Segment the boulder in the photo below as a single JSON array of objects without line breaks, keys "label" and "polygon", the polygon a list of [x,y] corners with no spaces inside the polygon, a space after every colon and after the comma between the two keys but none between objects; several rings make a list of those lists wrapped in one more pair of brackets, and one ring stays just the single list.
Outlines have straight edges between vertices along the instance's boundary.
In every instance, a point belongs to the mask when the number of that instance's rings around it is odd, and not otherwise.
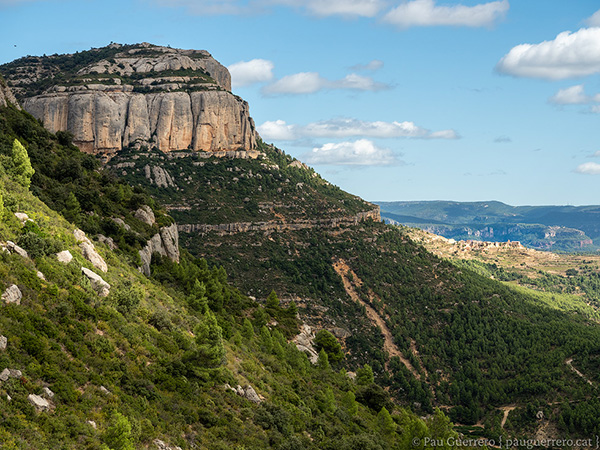
[{"label": "boulder", "polygon": [[93,289],[97,292],[100,297],[105,297],[109,295],[111,286],[98,275],[94,272],[82,266],[82,272],[90,281]]},{"label": "boulder", "polygon": [[168,445],[163,441],[159,439],[154,439],[153,443],[158,450],[182,450],[181,447],[176,446],[172,447]]},{"label": "boulder", "polygon": [[14,212],[15,217],[23,224],[29,220],[29,218],[27,214],[25,213],[16,212],[15,214]]},{"label": "boulder", "polygon": [[47,411],[50,409],[50,404],[47,400],[40,396],[34,394],[30,394],[28,397],[28,401],[35,407],[38,412],[42,412]]},{"label": "boulder", "polygon": [[294,337],[293,341],[296,345],[297,349],[303,352],[307,353],[309,359],[312,364],[316,364],[318,360],[318,353],[313,345],[313,341],[315,337],[315,334],[310,326],[304,323],[301,328],[301,333]]},{"label": "boulder", "polygon": [[180,252],[179,254],[178,240],[179,238],[177,224],[173,224],[169,226],[161,228],[158,233],[151,238],[143,249],[139,251],[140,257],[142,261],[142,266],[138,269],[147,276],[150,276],[151,255],[155,252],[168,257],[175,262],[179,262]]},{"label": "boulder", "polygon": [[89,419],[86,423],[92,427],[93,429],[97,429],[97,425],[95,421],[90,420]]},{"label": "boulder", "polygon": [[16,285],[12,284],[5,291],[2,295],[1,300],[8,304],[12,303],[20,304],[22,298],[22,294],[20,290]]},{"label": "boulder", "polygon": [[43,273],[39,271],[36,271],[36,276],[40,279],[44,281],[46,281],[46,279]]},{"label": "boulder", "polygon": [[1,335],[0,336],[0,350],[5,350],[7,347],[7,339],[5,336]]},{"label": "boulder", "polygon": [[254,403],[258,404],[262,401],[252,386],[248,385],[244,391],[245,393],[245,398]]},{"label": "boulder", "polygon": [[29,258],[27,251],[17,245],[13,242],[11,241],[7,241],[6,245],[8,249],[11,253],[16,253],[21,256],[25,258]]},{"label": "boulder", "polygon": [[66,264],[68,264],[72,261],[73,257],[72,255],[67,249],[56,254],[56,256],[59,262]]},{"label": "boulder", "polygon": [[0,373],[0,380],[2,381],[6,381],[9,379],[10,375],[10,370],[6,368],[1,372]]},{"label": "boulder", "polygon": [[151,226],[155,224],[155,216],[152,210],[149,206],[145,205],[143,205],[135,212],[134,216],[139,220]]},{"label": "boulder", "polygon": [[118,249],[118,247],[114,242],[114,241],[111,237],[107,237],[101,234],[100,233],[97,237],[97,238],[99,242],[103,243],[109,247],[109,249],[114,250]]},{"label": "boulder", "polygon": [[104,272],[107,272],[108,268],[106,263],[103,258],[99,255],[95,249],[94,245],[89,242],[83,242],[79,245],[82,252],[83,257],[87,260],[96,268]]},{"label": "boulder", "polygon": [[83,242],[90,244],[92,244],[90,240],[87,237],[83,231],[79,229],[75,229],[73,233],[78,243]]},{"label": "boulder", "polygon": [[44,387],[42,390],[42,396],[47,399],[50,400],[54,397],[55,393],[48,388],[49,387]]}]

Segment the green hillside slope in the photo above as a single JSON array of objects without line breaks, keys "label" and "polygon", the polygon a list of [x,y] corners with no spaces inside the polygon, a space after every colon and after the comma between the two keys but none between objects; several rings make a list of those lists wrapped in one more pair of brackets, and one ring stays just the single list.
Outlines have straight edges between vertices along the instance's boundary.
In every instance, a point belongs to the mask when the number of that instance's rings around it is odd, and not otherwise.
[{"label": "green hillside slope", "polygon": [[[127,244],[127,236],[121,236],[124,247],[115,252],[96,239],[90,242],[107,265],[106,273],[90,263],[74,233],[76,227],[34,195],[36,191],[69,217],[75,208],[62,208],[60,195],[40,188],[59,181],[34,156],[42,147],[57,164],[76,166],[87,158],[49,134],[27,115],[10,108],[1,111],[0,215],[0,241],[9,251],[0,251],[0,293],[20,291],[20,302],[8,303],[8,295],[1,300],[0,333],[7,338],[7,347],[0,351],[0,363],[7,375],[0,375],[0,439],[4,449],[90,449],[169,448],[247,449],[406,448],[414,437],[455,436],[446,418],[440,412],[424,421],[409,412],[395,407],[384,390],[372,382],[369,369],[362,369],[354,383],[345,372],[331,366],[324,351],[316,366],[286,338],[298,328],[294,306],[280,307],[275,295],[263,308],[228,284],[224,270],[183,253],[179,265],[156,255],[150,280],[137,271],[134,257],[137,241]],[[64,180],[67,187],[73,185],[76,199],[92,188],[99,200],[80,203],[77,219],[93,239],[96,223],[80,217],[97,217],[100,222],[114,214],[123,214],[138,242],[149,229],[132,215],[132,208],[148,197],[120,183],[124,195],[114,198],[109,183],[103,184],[104,171],[83,164],[78,179]],[[31,152],[35,173],[31,190],[15,181],[15,159],[10,145],[16,136]],[[110,285],[110,293],[105,298],[85,274],[83,268],[94,272]],[[55,253],[69,251],[74,258],[68,263],[60,262]],[[29,254],[20,254],[10,242]]]}]

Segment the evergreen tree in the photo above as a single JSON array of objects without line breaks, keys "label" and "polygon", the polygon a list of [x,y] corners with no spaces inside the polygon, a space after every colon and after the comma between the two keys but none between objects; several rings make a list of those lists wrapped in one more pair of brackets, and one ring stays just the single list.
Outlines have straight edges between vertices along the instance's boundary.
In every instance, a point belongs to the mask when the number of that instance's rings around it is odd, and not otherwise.
[{"label": "evergreen tree", "polygon": [[31,163],[26,149],[16,138],[13,143],[12,152],[12,160],[13,166],[7,170],[14,180],[28,189],[31,183],[31,178],[35,172],[31,165]]},{"label": "evergreen tree", "polygon": [[333,334],[326,330],[320,330],[316,335],[314,339],[314,346],[318,351],[323,350],[327,353],[329,361],[334,362],[339,362],[344,358],[344,354],[342,350],[341,345],[337,340]]},{"label": "evergreen tree", "polygon": [[215,315],[208,309],[202,321],[195,329],[196,341],[199,361],[204,365],[210,367],[215,367],[220,365],[223,361],[225,354],[225,350],[222,337],[222,329],[218,324]]},{"label": "evergreen tree", "polygon": [[134,450],[131,425],[127,417],[115,411],[111,418],[111,424],[105,433],[104,440],[110,450]]},{"label": "evergreen tree", "polygon": [[188,302],[191,308],[197,311],[201,311],[204,315],[208,309],[208,300],[206,296],[206,288],[203,282],[196,279],[194,285],[190,294],[188,297]]},{"label": "evergreen tree", "polygon": [[357,370],[356,383],[359,385],[369,385],[374,383],[374,376],[373,371],[370,365],[366,364],[363,367]]},{"label": "evergreen tree", "polygon": [[69,221],[73,223],[78,223],[80,219],[81,213],[81,207],[79,202],[73,192],[70,192],[67,199],[65,203],[65,208],[62,212],[63,216]]},{"label": "evergreen tree", "polygon": [[377,423],[378,427],[382,434],[386,435],[390,435],[396,431],[397,426],[387,409],[384,406],[380,411],[377,416]]},{"label": "evergreen tree", "polygon": [[242,328],[242,336],[247,340],[251,340],[254,336],[254,329],[252,324],[248,318],[244,318]]},{"label": "evergreen tree", "polygon": [[265,307],[268,309],[278,309],[280,304],[280,301],[275,291],[273,289],[267,298]]},{"label": "evergreen tree", "polygon": [[358,413],[358,403],[356,400],[355,394],[351,391],[347,391],[342,398],[342,405],[343,407],[349,415],[354,416]]},{"label": "evergreen tree", "polygon": [[330,369],[330,366],[327,353],[322,349],[319,353],[318,357],[317,366],[320,370],[324,371]]}]

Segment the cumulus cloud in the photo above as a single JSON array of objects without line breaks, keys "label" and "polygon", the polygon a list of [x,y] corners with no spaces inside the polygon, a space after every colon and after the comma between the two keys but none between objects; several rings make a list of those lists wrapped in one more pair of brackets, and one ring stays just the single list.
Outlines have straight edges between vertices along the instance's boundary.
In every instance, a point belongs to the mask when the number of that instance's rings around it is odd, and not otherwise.
[{"label": "cumulus cloud", "polygon": [[585,20],[585,22],[588,26],[593,27],[600,27],[600,10],[598,10],[590,17]]},{"label": "cumulus cloud", "polygon": [[353,142],[329,143],[325,144],[321,147],[316,147],[310,152],[304,155],[303,159],[310,164],[319,165],[343,165],[366,166],[376,166],[393,165],[401,163],[391,150],[377,147],[373,142],[365,139],[361,139]]},{"label": "cumulus cloud", "polygon": [[414,26],[456,26],[479,27],[490,26],[505,16],[510,6],[508,0],[495,1],[471,6],[458,5],[452,6],[437,6],[435,0],[414,0],[402,4],[391,10],[383,17],[383,21],[397,26],[401,28],[406,28]]},{"label": "cumulus cloud", "polygon": [[380,69],[384,66],[384,62],[380,60],[375,59],[366,64],[357,64],[349,68],[352,70],[355,71],[376,71]]},{"label": "cumulus cloud", "polygon": [[360,137],[383,138],[413,138],[436,139],[458,139],[458,134],[453,130],[442,130],[432,132],[409,121],[400,122],[368,121],[362,121],[351,118],[341,118],[309,123],[307,126],[289,125],[284,120],[268,121],[257,127],[259,132],[263,138],[277,140],[298,140],[304,138],[337,138]]},{"label": "cumulus cloud", "polygon": [[383,83],[376,82],[372,78],[352,73],[342,79],[336,80],[329,80],[323,77],[318,72],[303,72],[286,76],[263,88],[263,93],[267,95],[286,94],[311,94],[323,90],[345,89],[349,90],[370,91],[377,91],[390,88],[390,86]]},{"label": "cumulus cloud", "polygon": [[496,70],[502,73],[520,77],[528,77],[555,80],[586,76],[600,72],[600,28],[584,28],[572,33],[568,31],[558,34],[554,40],[542,42],[538,44],[522,44],[514,47],[497,63]]},{"label": "cumulus cloud", "polygon": [[589,175],[600,175],[600,164],[593,162],[587,162],[578,166],[574,171],[577,173]]},{"label": "cumulus cloud", "polygon": [[230,71],[232,80],[232,87],[242,87],[257,83],[269,81],[273,79],[273,72],[274,64],[270,61],[262,59],[254,59],[249,61],[241,61],[228,66],[228,70]]},{"label": "cumulus cloud", "polygon": [[317,16],[323,17],[335,15],[346,16],[371,17],[375,16],[385,4],[382,0],[307,0],[273,0],[278,3],[285,4],[292,4],[307,8],[309,12]]},{"label": "cumulus cloud", "polygon": [[281,120],[277,120],[275,121],[266,121],[261,125],[257,126],[257,130],[263,139],[276,140],[280,140],[287,141],[296,140],[298,137],[295,130],[296,127],[293,125],[288,125],[285,121]]},{"label": "cumulus cloud", "polygon": [[577,85],[567,88],[559,90],[556,94],[549,99],[550,102],[563,105],[570,104],[584,104],[589,102],[590,98],[584,92],[584,86],[583,84]]}]

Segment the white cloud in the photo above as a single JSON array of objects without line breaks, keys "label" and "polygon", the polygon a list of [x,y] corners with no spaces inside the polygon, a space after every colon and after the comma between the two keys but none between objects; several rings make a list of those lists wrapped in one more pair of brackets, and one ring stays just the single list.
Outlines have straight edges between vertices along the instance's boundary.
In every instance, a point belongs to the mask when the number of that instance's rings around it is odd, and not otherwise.
[{"label": "white cloud", "polygon": [[257,83],[269,81],[273,79],[273,72],[274,64],[270,61],[262,59],[254,59],[249,61],[241,61],[228,66],[228,70],[230,71],[232,80],[232,87],[242,87]]},{"label": "white cloud", "polygon": [[356,136],[361,136],[381,138],[416,137],[424,137],[429,133],[426,129],[419,127],[412,122],[405,121],[403,122],[389,122],[377,121],[371,122],[354,119],[333,119],[331,120],[314,122],[307,125],[303,130],[303,134],[313,137],[333,137],[342,138]]},{"label": "white cloud", "polygon": [[578,166],[575,170],[576,173],[591,175],[600,175],[600,164],[593,162],[587,162]]},{"label": "white cloud", "polygon": [[341,89],[367,91],[376,91],[390,88],[391,86],[374,81],[371,77],[366,77],[352,73],[339,80],[329,80],[323,77],[318,72],[303,72],[286,76],[263,88],[263,93],[268,95],[281,94],[311,94],[323,90]]},{"label": "white cloud", "polygon": [[379,148],[371,141],[365,139],[361,139],[353,142],[328,143],[320,147],[313,148],[312,151],[304,155],[303,159],[310,164],[321,165],[347,165],[364,166],[387,165],[392,165],[401,163],[391,150]]},{"label": "white cloud", "polygon": [[600,157],[600,150],[598,151],[597,151],[592,155],[590,156],[595,157]]},{"label": "white cloud", "polygon": [[414,0],[402,4],[391,10],[383,17],[383,21],[397,26],[401,28],[407,28],[413,26],[440,26],[438,25],[477,27],[490,26],[505,16],[510,6],[508,0],[495,1],[471,6],[458,5],[452,6],[437,6],[434,0]]},{"label": "white cloud", "polygon": [[309,11],[318,16],[329,16],[334,15],[349,16],[372,17],[376,15],[380,11],[383,6],[383,2],[379,0],[309,0],[308,2],[301,0],[294,3],[305,4]]},{"label": "white cloud", "polygon": [[424,128],[418,126],[413,122],[406,121],[402,122],[365,121],[349,118],[340,118],[310,123],[305,126],[289,124],[282,120],[268,121],[257,127],[259,132],[263,138],[275,140],[298,140],[304,138],[337,138],[360,137],[383,138],[413,138],[436,139],[456,139],[460,136],[453,130],[444,130],[432,132]]},{"label": "white cloud", "polygon": [[380,60],[375,59],[366,64],[357,64],[349,68],[352,70],[357,71],[376,71],[380,69],[384,66],[384,62]]},{"label": "white cloud", "polygon": [[591,102],[591,98],[584,93],[584,85],[580,84],[567,88],[559,90],[556,94],[549,99],[550,102],[563,105],[572,104],[583,104]]},{"label": "white cloud", "polygon": [[276,81],[272,84],[264,88],[263,91],[266,94],[307,94],[316,92],[324,88],[328,81],[315,72],[303,72],[286,76]]},{"label": "white cloud", "polygon": [[568,31],[558,34],[554,40],[542,42],[538,44],[522,44],[514,47],[497,63],[496,70],[513,76],[539,78],[555,80],[586,76],[600,72],[600,28],[584,28],[572,33]]},{"label": "white cloud", "polygon": [[597,10],[592,16],[588,18],[584,21],[588,26],[595,27],[599,27],[600,25],[600,10]]},{"label": "white cloud", "polygon": [[457,131],[453,130],[449,129],[450,130],[443,130],[430,133],[427,137],[429,139],[446,139],[451,140],[458,139],[461,137],[455,132]]},{"label": "white cloud", "polygon": [[281,120],[274,121],[267,121],[261,125],[256,127],[259,133],[263,139],[288,141],[291,140],[296,140],[297,138],[294,125],[287,125],[285,121]]},{"label": "white cloud", "polygon": [[[245,1],[240,0],[153,0],[161,5],[169,7],[185,7],[189,13],[196,15],[247,15],[268,12],[274,6],[286,6],[298,9],[318,17],[336,16],[351,17],[374,17],[384,6],[385,0],[256,0]],[[0,0],[0,4],[8,0]]]}]

